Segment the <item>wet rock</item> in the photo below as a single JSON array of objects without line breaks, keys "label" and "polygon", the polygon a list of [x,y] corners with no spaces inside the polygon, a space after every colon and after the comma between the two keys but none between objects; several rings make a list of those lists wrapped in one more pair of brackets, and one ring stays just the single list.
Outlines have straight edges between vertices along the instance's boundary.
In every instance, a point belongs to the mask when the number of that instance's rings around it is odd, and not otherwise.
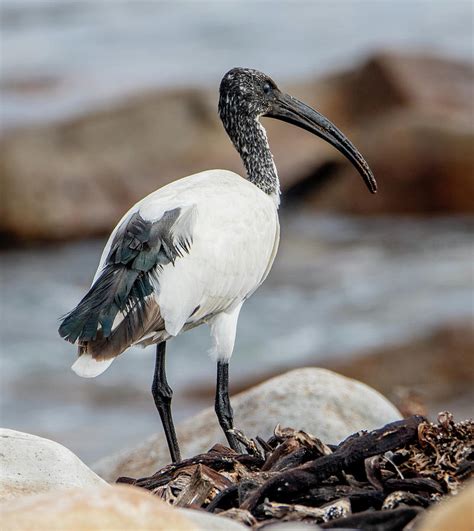
[{"label": "wet rock", "polygon": [[42,493],[53,490],[76,487],[87,488],[85,487],[106,486],[105,482],[93,472],[76,456],[66,448],[55,442],[29,434],[7,429],[0,429],[0,499],[10,499],[30,494]]},{"label": "wet rock", "polygon": [[88,531],[116,531],[117,529],[143,531],[152,529],[158,531],[194,531],[221,528],[202,527],[194,523],[191,519],[144,490],[129,486],[114,486],[106,488],[78,489],[58,491],[20,498],[4,505],[0,510],[2,528],[6,531],[22,531],[28,529],[39,531],[61,530]]},{"label": "wet rock", "polygon": [[[366,385],[324,369],[306,368],[292,371],[269,380],[232,398],[235,417],[235,426],[251,438],[257,435],[268,438],[278,423],[311,433],[327,443],[335,443],[360,429],[372,429],[386,423],[399,419],[400,415],[396,408],[381,395]],[[93,468],[108,481],[115,481],[119,476],[140,477],[148,476],[169,462],[168,450],[164,437],[160,435],[151,438],[139,446],[103,460]],[[217,442],[225,443],[225,439],[219,426],[213,409],[209,408],[179,425],[177,430],[184,458],[207,451]]]},{"label": "wet rock", "polygon": [[452,498],[447,498],[438,505],[429,510],[422,518],[417,528],[420,531],[445,531],[449,530],[462,531],[472,531],[474,524],[474,515],[472,502],[474,498],[474,480],[467,484],[459,494]]}]

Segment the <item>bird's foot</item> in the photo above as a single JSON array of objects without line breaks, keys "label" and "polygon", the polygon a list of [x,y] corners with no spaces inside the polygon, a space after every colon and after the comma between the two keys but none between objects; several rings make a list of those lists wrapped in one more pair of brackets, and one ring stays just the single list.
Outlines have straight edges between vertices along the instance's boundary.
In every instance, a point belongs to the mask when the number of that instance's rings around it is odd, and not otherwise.
[{"label": "bird's foot", "polygon": [[233,450],[241,454],[246,452],[250,455],[264,459],[265,459],[264,453],[255,440],[249,438],[241,431],[234,428],[226,431],[227,438],[230,445]]}]

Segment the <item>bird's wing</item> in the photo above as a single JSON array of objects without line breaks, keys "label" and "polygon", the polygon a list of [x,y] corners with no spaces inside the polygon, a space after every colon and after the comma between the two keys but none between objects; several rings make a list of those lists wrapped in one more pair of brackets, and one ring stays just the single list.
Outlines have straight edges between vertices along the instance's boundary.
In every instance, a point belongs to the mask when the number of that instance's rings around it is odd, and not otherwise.
[{"label": "bird's wing", "polygon": [[104,357],[105,342],[111,348],[113,334],[120,335],[120,352],[116,348],[112,348],[111,355],[116,355],[135,341],[137,337],[145,333],[159,317],[154,299],[150,297],[154,288],[150,278],[169,263],[174,264],[180,257],[189,252],[193,238],[193,228],[196,216],[196,209],[194,204],[170,209],[160,213],[155,220],[144,219],[139,208],[129,214],[119,225],[111,237],[97,275],[89,291],[76,308],[65,317],[59,329],[60,335],[71,342],[79,341],[83,345],[89,342],[100,341],[102,349],[100,355]]},{"label": "bird's wing", "polygon": [[113,239],[106,259],[105,264],[120,264],[127,265],[132,269],[137,271],[148,272],[154,267],[174,263],[177,258],[188,252],[192,241],[192,234],[196,213],[195,204],[188,207],[178,207],[165,211],[161,217],[154,221],[144,219],[139,210],[135,212],[120,226]]}]

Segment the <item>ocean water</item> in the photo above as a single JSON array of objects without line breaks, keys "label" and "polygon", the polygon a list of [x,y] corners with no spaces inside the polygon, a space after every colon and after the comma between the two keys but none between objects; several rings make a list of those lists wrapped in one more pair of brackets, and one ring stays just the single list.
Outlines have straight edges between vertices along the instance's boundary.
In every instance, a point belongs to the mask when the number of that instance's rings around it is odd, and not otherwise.
[{"label": "ocean water", "polygon": [[[472,219],[406,219],[374,218],[363,220],[286,212],[282,219],[282,242],[274,267],[265,283],[245,305],[241,314],[235,351],[231,364],[231,382],[238,384],[283,367],[344,357],[393,344],[399,344],[429,333],[441,325],[470,318],[473,314]],[[95,270],[104,241],[96,240],[32,249],[1,252],[2,273],[1,364],[1,424],[52,438],[66,445],[88,462],[140,440],[161,428],[150,392],[155,349],[131,349],[113,363],[106,373],[93,380],[78,378],[69,368],[75,357],[75,348],[57,336],[58,318],[72,308],[85,293]],[[171,340],[168,349],[168,377],[175,392],[173,405],[176,419],[181,419],[212,403],[212,388],[215,382],[215,366],[207,355],[210,343],[207,327],[202,327]],[[198,388],[210,388],[210,394],[200,399],[190,392]]]},{"label": "ocean water", "polygon": [[224,72],[235,66],[250,66],[267,72],[283,83],[296,78],[306,78],[353,65],[375,51],[386,49],[440,53],[457,58],[472,60],[473,4],[468,0],[359,0],[215,1],[101,0],[3,0],[0,4],[1,40],[0,88],[2,128],[73,114],[147,88],[182,85],[202,85],[216,87]]}]

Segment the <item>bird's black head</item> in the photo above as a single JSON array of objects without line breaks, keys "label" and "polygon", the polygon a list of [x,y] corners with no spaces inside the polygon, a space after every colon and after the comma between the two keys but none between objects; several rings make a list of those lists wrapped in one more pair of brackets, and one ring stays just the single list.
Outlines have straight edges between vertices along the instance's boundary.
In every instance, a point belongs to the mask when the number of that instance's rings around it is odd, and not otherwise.
[{"label": "bird's black head", "polygon": [[[267,75],[256,70],[244,68],[234,68],[224,75],[220,85],[219,114],[226,130],[243,159],[248,169],[252,162],[254,167],[257,163],[251,160],[252,155],[259,156],[262,150],[254,150],[253,154],[249,153],[258,136],[255,126],[258,119],[262,116],[270,117],[290,123],[306,130],[322,138],[339,150],[355,167],[361,175],[370,191],[375,194],[377,188],[375,179],[367,163],[360,153],[341,131],[325,117],[310,107],[296,99],[280,91],[274,81]],[[270,158],[268,166],[274,164]]]},{"label": "bird's black head", "polygon": [[276,96],[279,91],[274,81],[268,76],[256,70],[244,68],[234,68],[226,73],[221,82],[220,87],[219,112],[223,120],[230,114],[237,114],[241,117],[249,117],[253,119],[257,118],[265,114],[271,109]]}]

